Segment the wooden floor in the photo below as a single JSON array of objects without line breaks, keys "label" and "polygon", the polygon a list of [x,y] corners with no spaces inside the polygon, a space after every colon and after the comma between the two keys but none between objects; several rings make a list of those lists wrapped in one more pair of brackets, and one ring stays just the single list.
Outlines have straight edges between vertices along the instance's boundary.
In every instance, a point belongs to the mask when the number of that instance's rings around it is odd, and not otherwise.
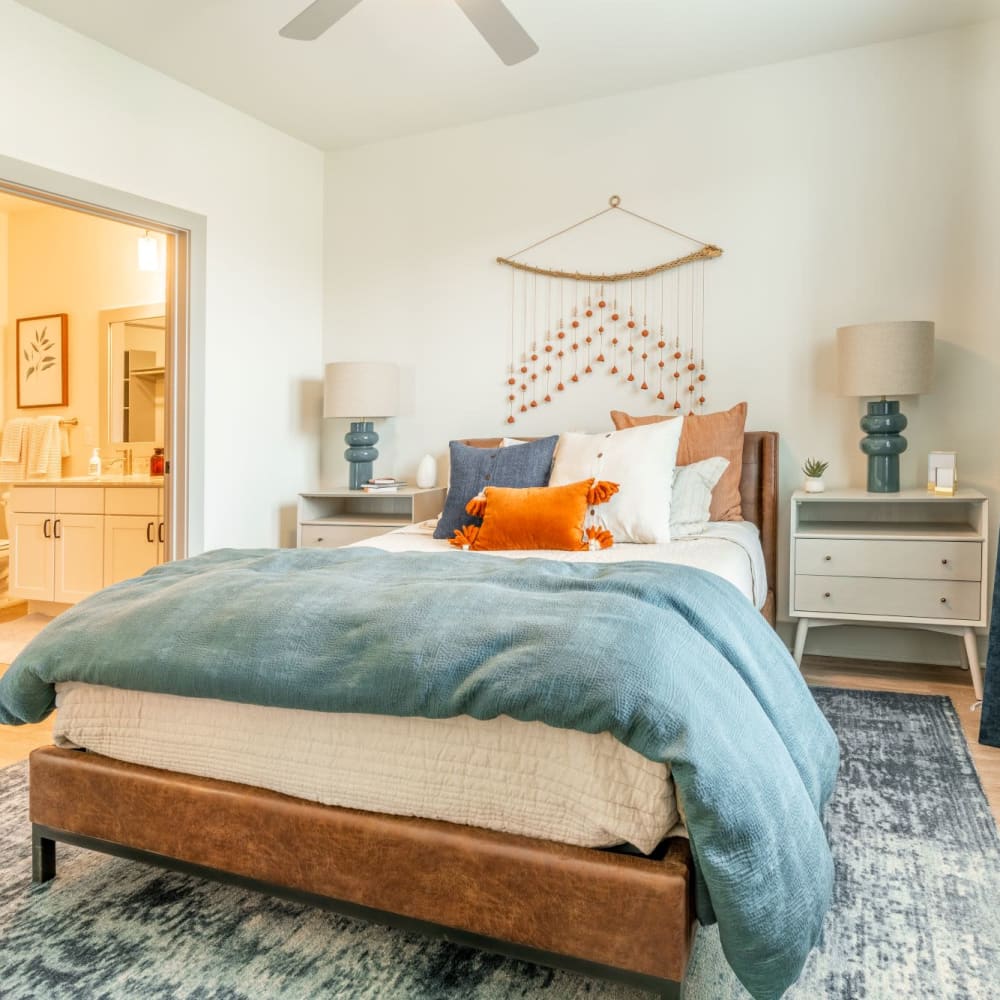
[{"label": "wooden floor", "polygon": [[[0,768],[25,758],[33,748],[51,743],[52,718],[36,725],[15,727],[7,726],[0,726]],[[0,623],[14,620],[27,614],[27,602],[2,598],[0,602]],[[8,665],[0,664],[0,677],[6,670]]]},{"label": "wooden floor", "polygon": [[[803,662],[803,672],[809,683],[815,685],[950,696],[962,726],[975,764],[995,818],[1000,824],[1000,749],[981,746],[978,742],[980,711],[971,711],[973,695],[968,672],[955,667],[926,666],[828,657],[806,656]],[[51,743],[52,718],[36,725],[14,727],[0,726],[0,767],[23,760],[33,748]],[[12,605],[0,608],[0,621],[8,620],[26,612],[24,608]],[[0,675],[7,667],[0,664]]]}]

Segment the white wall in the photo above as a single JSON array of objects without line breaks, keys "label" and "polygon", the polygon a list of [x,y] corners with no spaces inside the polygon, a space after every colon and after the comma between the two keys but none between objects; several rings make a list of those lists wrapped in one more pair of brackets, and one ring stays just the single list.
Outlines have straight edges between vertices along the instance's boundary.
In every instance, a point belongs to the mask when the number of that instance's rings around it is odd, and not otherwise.
[{"label": "white wall", "polygon": [[[958,449],[962,479],[1000,501],[1000,442],[996,388],[1000,383],[997,286],[999,158],[993,117],[999,98],[1000,28],[992,25],[837,53],[331,154],[327,156],[325,360],[396,359],[413,378],[413,412],[384,424],[382,472],[410,475],[423,451],[443,457],[450,437],[502,434],[504,379],[509,318],[509,275],[492,260],[603,207],[614,192],[627,207],[724,247],[726,256],[709,265],[707,359],[710,370],[710,409],[748,399],[751,428],[781,431],[783,509],[806,455],[827,457],[831,484],[864,485],[865,464],[857,445],[862,402],[835,396],[834,331],[838,325],[879,319],[928,318],[937,322],[939,359],[934,393],[903,404],[911,420],[910,449],[901,462],[904,484],[918,485],[929,449]],[[649,413],[650,401],[608,377],[578,387],[515,426],[523,434],[606,428],[610,406]],[[837,629],[817,637],[814,649],[958,659],[955,643],[923,640],[902,647],[884,632],[865,638]],[[324,430],[325,478],[343,480],[342,428],[330,420]],[[626,236],[608,241],[609,268],[634,266]]]},{"label": "white wall", "polygon": [[0,154],[163,202],[207,217],[205,420],[191,432],[205,440],[204,546],[293,544],[295,494],[317,483],[319,410],[315,395],[321,364],[323,160],[318,151],[7,0],[0,4]]}]

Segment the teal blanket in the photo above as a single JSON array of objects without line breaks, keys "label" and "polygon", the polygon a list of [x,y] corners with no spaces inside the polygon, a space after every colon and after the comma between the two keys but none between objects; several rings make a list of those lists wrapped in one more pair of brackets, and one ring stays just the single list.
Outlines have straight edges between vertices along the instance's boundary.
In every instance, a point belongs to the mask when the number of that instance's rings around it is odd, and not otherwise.
[{"label": "teal blanket", "polygon": [[71,681],[288,708],[442,718],[466,714],[479,719],[507,716],[592,733],[607,731],[650,760],[669,763],[685,810],[697,872],[697,910],[702,922],[718,921],[726,957],[754,998],[777,998],[797,978],[831,900],[833,867],[821,819],[838,767],[838,744],[783,644],[751,604],[726,581],[701,570],[655,563],[579,564],[452,553],[389,553],[360,548],[338,550],[223,550],[157,567],[141,577],[101,591],[54,620],[21,654],[0,682],[0,723],[35,723],[53,711],[55,683]]}]

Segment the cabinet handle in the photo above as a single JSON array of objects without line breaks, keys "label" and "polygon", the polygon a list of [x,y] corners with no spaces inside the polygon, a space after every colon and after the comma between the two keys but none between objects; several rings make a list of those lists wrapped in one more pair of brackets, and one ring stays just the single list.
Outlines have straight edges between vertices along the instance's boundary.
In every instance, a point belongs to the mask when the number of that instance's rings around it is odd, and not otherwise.
[{"label": "cabinet handle", "polygon": [[940,599],[940,603],[942,604],[946,604],[947,602],[947,598],[945,597],[941,597]]},{"label": "cabinet handle", "polygon": [[147,542],[152,544],[154,541],[153,534],[154,522],[147,522],[146,536]]},{"label": "cabinet handle", "polygon": [[43,537],[48,538],[52,537],[50,531],[51,519],[46,518],[43,524]]},{"label": "cabinet handle", "polygon": [[158,526],[157,532],[157,536],[159,543],[164,544],[164,522],[160,522]]},{"label": "cabinet handle", "polygon": [[824,557],[824,561],[830,561],[832,560],[832,556],[831,555],[827,555]]},{"label": "cabinet handle", "polygon": [[61,523],[61,519],[56,519],[53,524],[53,537],[58,539],[62,537],[60,529]]},{"label": "cabinet handle", "polygon": [[825,597],[823,598],[829,598],[831,597],[831,593],[829,592],[825,592],[823,596]]},{"label": "cabinet handle", "polygon": [[949,559],[945,558],[941,560],[941,564],[946,566],[947,564],[948,566],[948,560]]}]

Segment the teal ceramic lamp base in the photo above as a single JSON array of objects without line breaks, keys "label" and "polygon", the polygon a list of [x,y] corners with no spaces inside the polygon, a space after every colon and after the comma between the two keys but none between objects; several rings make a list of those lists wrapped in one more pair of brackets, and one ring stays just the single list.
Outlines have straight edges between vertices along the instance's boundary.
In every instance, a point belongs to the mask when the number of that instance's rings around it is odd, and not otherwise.
[{"label": "teal ceramic lamp base", "polygon": [[350,423],[350,431],[344,436],[348,447],[344,454],[349,464],[349,489],[360,490],[373,475],[373,461],[378,458],[378,450],[374,447],[378,440],[378,434],[375,432],[371,421],[358,421]]},{"label": "teal ceramic lamp base", "polygon": [[860,441],[860,448],[868,457],[867,491],[874,493],[894,493],[900,491],[899,455],[907,449],[907,442],[900,432],[907,427],[907,418],[899,412],[899,401],[880,400],[867,403],[867,414],[860,420],[860,426],[868,435]]}]

